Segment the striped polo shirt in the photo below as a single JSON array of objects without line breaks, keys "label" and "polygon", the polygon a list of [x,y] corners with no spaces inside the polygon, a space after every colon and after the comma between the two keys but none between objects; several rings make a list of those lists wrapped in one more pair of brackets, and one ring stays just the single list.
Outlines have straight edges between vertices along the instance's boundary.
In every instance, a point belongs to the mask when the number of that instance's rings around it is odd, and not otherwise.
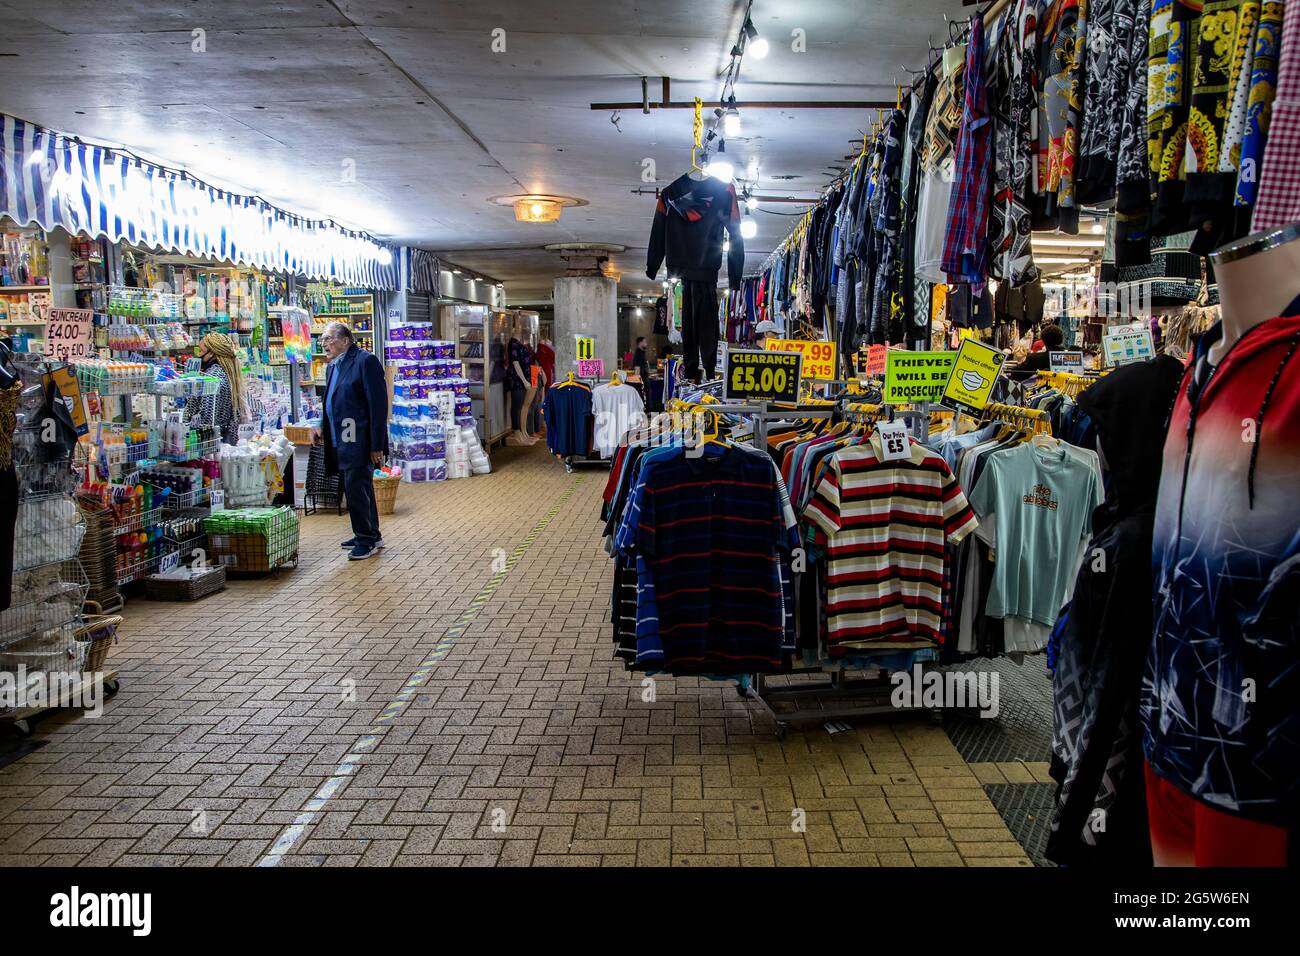
[{"label": "striped polo shirt", "polygon": [[942,621],[946,594],[945,547],[958,542],[978,525],[976,518],[949,467],[942,458],[918,443],[910,442],[910,458],[883,462],[878,434],[866,443],[839,451],[829,460],[803,515],[827,550],[828,642],[833,657],[860,648],[933,646],[942,642]]}]

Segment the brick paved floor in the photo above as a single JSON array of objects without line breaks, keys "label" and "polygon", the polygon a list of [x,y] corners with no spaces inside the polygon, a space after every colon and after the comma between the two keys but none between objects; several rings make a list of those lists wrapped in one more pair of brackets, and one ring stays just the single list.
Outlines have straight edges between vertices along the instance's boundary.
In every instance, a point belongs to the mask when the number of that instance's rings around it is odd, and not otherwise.
[{"label": "brick paved floor", "polygon": [[[835,736],[814,725],[776,742],[769,717],[725,683],[658,679],[655,703],[642,702],[641,678],[612,661],[605,617],[612,568],[598,541],[598,498],[606,473],[592,469],[569,475],[540,448],[505,450],[492,476],[401,489],[397,515],[383,520],[387,549],[378,560],[349,564],[337,543],[349,534],[346,516],[305,517],[301,566],[274,578],[233,580],[226,591],[192,605],[131,601],[112,661],[122,672],[122,689],[97,720],[70,714],[45,718],[36,731],[50,743],[0,771],[0,865],[251,865],[271,859],[282,865],[1031,865],[982,788],[1001,769],[966,765],[941,728],[926,721],[862,721]],[[463,631],[375,744],[366,737],[457,620]],[[485,600],[474,599],[567,491],[571,494]],[[791,825],[803,810],[803,832]]]}]

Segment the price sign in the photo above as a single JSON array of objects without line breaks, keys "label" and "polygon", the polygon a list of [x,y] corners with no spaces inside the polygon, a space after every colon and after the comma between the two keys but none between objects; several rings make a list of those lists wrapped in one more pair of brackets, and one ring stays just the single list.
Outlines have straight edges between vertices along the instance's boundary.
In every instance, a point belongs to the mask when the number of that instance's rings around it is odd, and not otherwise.
[{"label": "price sign", "polygon": [[599,378],[604,376],[604,368],[602,359],[585,359],[577,361],[578,371],[578,376],[586,378]]},{"label": "price sign", "polygon": [[1056,372],[1082,373],[1084,367],[1082,351],[1049,351],[1049,365],[1051,371]]},{"label": "price sign", "polygon": [[726,354],[725,384],[725,397],[746,400],[796,402],[798,397],[801,373],[802,353],[759,350],[728,350]]},{"label": "price sign", "polygon": [[768,339],[764,345],[766,351],[797,352],[803,355],[802,376],[811,379],[834,379],[836,371],[836,346],[834,342],[785,339]]},{"label": "price sign", "polygon": [[900,421],[882,422],[876,425],[876,432],[880,439],[881,449],[881,460],[890,461],[908,459],[912,456],[906,425]]},{"label": "price sign", "polygon": [[587,361],[594,359],[594,338],[578,336],[575,339],[575,357],[578,362]]},{"label": "price sign", "polygon": [[159,573],[166,574],[173,571],[177,568],[179,561],[179,551],[174,551],[162,556],[159,567]]},{"label": "price sign", "polygon": [[878,344],[867,347],[865,374],[869,376],[881,375],[885,373],[887,361],[888,349],[885,345]]},{"label": "price sign", "polygon": [[988,404],[994,385],[1002,370],[1006,357],[1001,351],[970,338],[962,340],[942,394],[942,401],[947,405],[978,410]]},{"label": "price sign", "polygon": [[225,511],[224,496],[224,489],[213,489],[210,493],[210,511],[215,512]]},{"label": "price sign", "polygon": [[884,395],[884,402],[890,404],[904,404],[916,402],[938,402],[957,354],[951,351],[911,351],[892,349],[887,352]]},{"label": "price sign", "polygon": [[48,310],[48,317],[44,353],[57,361],[67,362],[92,356],[91,328],[93,317],[92,310],[52,308]]}]

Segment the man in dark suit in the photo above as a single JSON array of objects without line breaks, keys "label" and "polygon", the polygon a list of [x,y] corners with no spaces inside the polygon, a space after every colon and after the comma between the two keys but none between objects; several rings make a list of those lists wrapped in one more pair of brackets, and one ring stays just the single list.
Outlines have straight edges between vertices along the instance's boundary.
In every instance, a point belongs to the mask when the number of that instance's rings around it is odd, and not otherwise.
[{"label": "man in dark suit", "polygon": [[350,550],[349,560],[361,560],[375,556],[383,547],[372,481],[374,467],[381,464],[388,447],[388,398],[385,372],[377,356],[358,347],[353,340],[351,330],[341,322],[331,322],[320,339],[328,359],[326,392],[321,427],[315,438],[324,442],[326,470],[330,473],[341,472],[354,536],[341,544]]}]

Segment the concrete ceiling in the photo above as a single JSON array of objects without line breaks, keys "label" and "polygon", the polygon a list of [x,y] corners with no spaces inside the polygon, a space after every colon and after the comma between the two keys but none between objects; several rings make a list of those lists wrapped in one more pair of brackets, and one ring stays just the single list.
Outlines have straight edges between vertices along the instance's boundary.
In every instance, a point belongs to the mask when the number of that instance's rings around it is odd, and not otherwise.
[{"label": "concrete ceiling", "polygon": [[[0,0],[0,110],[95,141],[118,145],[304,213],[327,216],[397,241],[447,253],[449,259],[505,281],[511,302],[545,298],[564,264],[541,246],[559,242],[606,242],[628,247],[614,258],[623,294],[655,291],[642,272],[654,201],[642,179],[643,160],[653,159],[659,187],[668,184],[690,166],[690,110],[592,112],[591,102],[640,101],[642,76],[651,77],[651,100],[659,99],[659,77],[670,76],[675,102],[698,96],[714,104],[745,4],[729,0],[515,0],[508,2],[385,0],[206,0],[202,3],[134,0]],[[854,147],[875,113],[818,109],[744,110],[746,100],[893,100],[894,83],[926,60],[927,38],[945,39],[944,15],[962,16],[962,0],[755,0],[753,19],[772,50],[763,61],[747,56],[737,88],[744,134],[726,145],[739,169],[757,154],[760,194],[814,197]],[[510,208],[488,203],[490,197],[527,192],[569,195],[588,200],[552,224],[517,223]],[[748,268],[756,269],[804,207],[769,204],[757,214],[758,236],[747,244]],[[790,49],[794,29],[805,31],[806,53]],[[494,30],[504,30],[505,51],[492,51]]]}]

